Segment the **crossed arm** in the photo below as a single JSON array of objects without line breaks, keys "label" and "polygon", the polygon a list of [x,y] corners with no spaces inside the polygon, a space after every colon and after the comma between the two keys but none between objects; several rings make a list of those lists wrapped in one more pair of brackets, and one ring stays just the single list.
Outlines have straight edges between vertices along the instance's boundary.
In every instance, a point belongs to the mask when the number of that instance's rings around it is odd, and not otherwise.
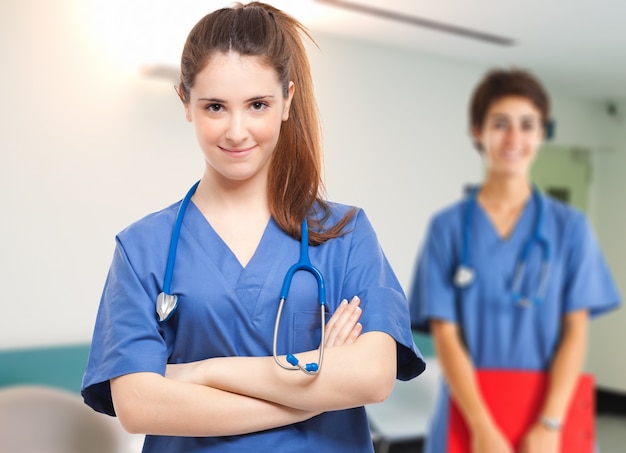
[{"label": "crossed arm", "polygon": [[[131,373],[111,380],[111,392],[117,415],[125,429],[130,432],[182,436],[208,436],[244,434],[286,425],[306,420],[325,411],[349,408],[384,400],[393,388],[396,374],[396,346],[393,338],[384,332],[361,333],[359,300],[355,297],[351,302],[341,304],[327,324],[325,338],[326,351],[322,370],[315,376],[308,376],[301,372],[285,370],[275,364],[273,357],[225,357],[178,365],[168,365],[165,377],[152,373]],[[302,362],[316,361],[317,351],[297,355]]]}]

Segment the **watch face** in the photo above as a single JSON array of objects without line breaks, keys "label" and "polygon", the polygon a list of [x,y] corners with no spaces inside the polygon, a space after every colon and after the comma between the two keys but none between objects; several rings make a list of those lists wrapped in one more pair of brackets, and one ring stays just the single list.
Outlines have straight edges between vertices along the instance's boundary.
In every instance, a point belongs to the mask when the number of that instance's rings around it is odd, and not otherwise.
[{"label": "watch face", "polygon": [[561,428],[561,424],[557,419],[545,417],[542,417],[540,421],[542,425],[543,425],[548,429],[553,431],[557,431]]}]

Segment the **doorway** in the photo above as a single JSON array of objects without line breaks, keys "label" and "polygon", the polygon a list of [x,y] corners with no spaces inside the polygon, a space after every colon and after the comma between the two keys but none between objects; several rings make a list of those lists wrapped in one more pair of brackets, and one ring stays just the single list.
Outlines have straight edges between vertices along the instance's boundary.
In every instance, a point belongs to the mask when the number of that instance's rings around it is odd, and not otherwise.
[{"label": "doorway", "polygon": [[592,163],[590,151],[580,148],[566,147],[553,144],[547,144],[542,147],[537,156],[531,172],[532,180],[542,192],[576,208],[584,213],[588,211],[589,188],[592,180]]}]

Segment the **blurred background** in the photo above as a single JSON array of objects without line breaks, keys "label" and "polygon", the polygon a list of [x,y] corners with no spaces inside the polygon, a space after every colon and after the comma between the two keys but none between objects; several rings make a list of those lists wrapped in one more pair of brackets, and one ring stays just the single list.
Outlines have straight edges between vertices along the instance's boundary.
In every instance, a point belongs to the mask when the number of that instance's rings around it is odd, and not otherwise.
[{"label": "blurred background", "polygon": [[[626,155],[626,60],[625,3],[618,0],[587,2],[552,1],[440,0],[268,1],[300,19],[310,30],[318,46],[308,45],[324,132],[326,189],[331,200],[364,207],[403,286],[407,288],[429,216],[458,197],[466,185],[480,181],[483,166],[468,137],[467,104],[475,83],[489,68],[516,66],[533,71],[545,84],[552,95],[554,130],[536,165],[536,180],[546,190],[587,212],[623,295],[626,290],[626,212],[624,206]],[[115,234],[136,219],[181,199],[188,187],[202,175],[203,161],[174,89],[180,52],[188,31],[204,14],[232,2],[189,0],[3,0],[0,4],[1,107],[0,140],[0,281],[3,291],[0,325],[0,387],[21,383],[43,383],[77,392],[100,296],[113,251]],[[592,323],[586,369],[596,374],[599,401],[612,411],[626,408],[626,362],[622,346],[626,343],[626,313],[621,310]],[[427,355],[432,352],[427,338],[417,338]]]}]

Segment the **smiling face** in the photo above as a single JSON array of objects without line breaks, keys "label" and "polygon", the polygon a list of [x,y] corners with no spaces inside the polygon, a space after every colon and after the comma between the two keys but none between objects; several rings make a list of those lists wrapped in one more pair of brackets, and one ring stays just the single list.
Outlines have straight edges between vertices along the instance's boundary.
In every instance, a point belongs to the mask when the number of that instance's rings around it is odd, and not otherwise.
[{"label": "smiling face", "polygon": [[496,100],[490,106],[481,127],[473,130],[474,139],[481,145],[482,151],[487,167],[490,176],[502,177],[527,176],[533,161],[544,138],[541,113],[529,99],[521,96],[507,96]]},{"label": "smiling face", "polygon": [[269,163],[279,137],[282,122],[288,119],[290,105],[294,90],[293,82],[289,86],[288,96],[284,98],[282,86],[274,69],[264,64],[259,57],[243,56],[234,52],[213,54],[206,66],[197,74],[185,106],[187,120],[194,124],[197,139],[205,158],[207,174],[218,181],[227,182],[247,182],[252,180],[266,182]]}]

